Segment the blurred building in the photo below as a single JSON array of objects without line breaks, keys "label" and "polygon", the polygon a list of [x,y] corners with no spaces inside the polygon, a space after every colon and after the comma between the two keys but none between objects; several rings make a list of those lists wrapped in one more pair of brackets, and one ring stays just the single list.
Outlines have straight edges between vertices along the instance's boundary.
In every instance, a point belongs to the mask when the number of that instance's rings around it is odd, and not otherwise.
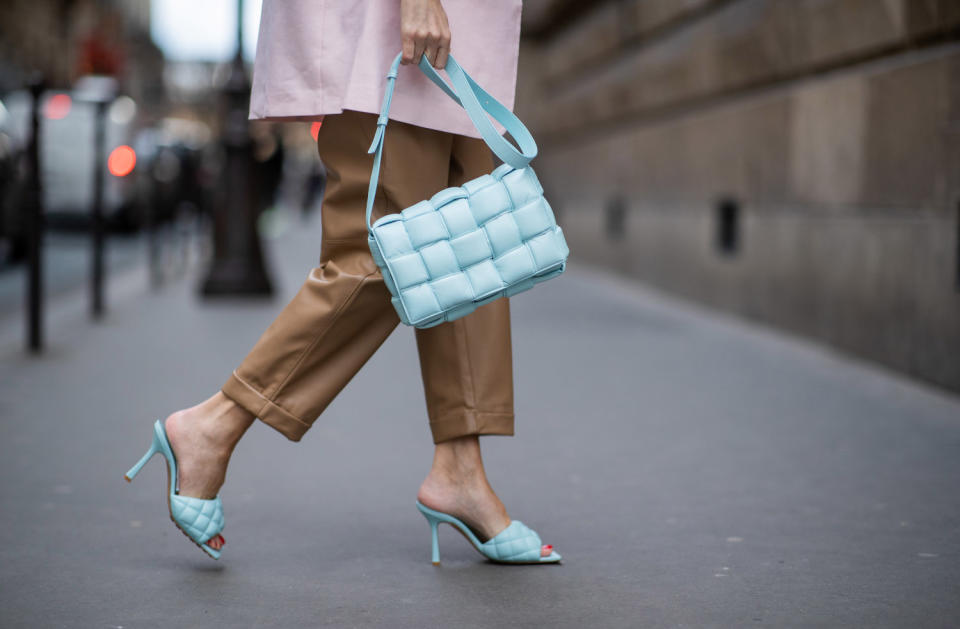
[{"label": "blurred building", "polygon": [[618,270],[674,293],[805,335],[944,386],[960,390],[960,4],[957,0],[618,0],[614,1],[528,0],[525,6],[517,111],[531,126],[542,148],[536,167],[576,258]]},{"label": "blurred building", "polygon": [[0,4],[0,94],[22,88],[36,74],[42,75],[51,89],[69,88],[79,76],[94,74],[116,77],[120,82],[122,91],[133,98],[141,108],[141,112],[148,112],[163,101],[163,54],[150,39],[150,0],[3,0]]}]

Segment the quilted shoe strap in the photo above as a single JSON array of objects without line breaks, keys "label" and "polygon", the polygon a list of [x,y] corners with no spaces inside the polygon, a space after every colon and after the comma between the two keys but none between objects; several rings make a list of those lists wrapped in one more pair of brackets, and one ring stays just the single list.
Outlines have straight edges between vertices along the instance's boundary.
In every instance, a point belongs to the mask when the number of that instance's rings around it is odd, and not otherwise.
[{"label": "quilted shoe strap", "polygon": [[223,529],[225,521],[221,500],[219,496],[211,500],[207,500],[187,496],[171,495],[171,511],[174,518],[191,539],[200,544],[204,544]]},{"label": "quilted shoe strap", "polygon": [[542,543],[538,534],[518,520],[513,520],[509,526],[494,537],[482,544],[481,548],[489,558],[501,561],[512,561],[517,562],[536,561],[540,560]]}]

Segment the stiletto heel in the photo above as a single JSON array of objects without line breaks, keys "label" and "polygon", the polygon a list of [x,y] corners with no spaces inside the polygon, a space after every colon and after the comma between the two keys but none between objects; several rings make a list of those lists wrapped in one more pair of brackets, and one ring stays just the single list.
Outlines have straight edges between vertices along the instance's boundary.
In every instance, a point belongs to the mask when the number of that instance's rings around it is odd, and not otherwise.
[{"label": "stiletto heel", "polygon": [[563,557],[551,549],[551,554],[545,557],[541,555],[542,542],[538,534],[518,520],[514,520],[502,531],[485,542],[480,542],[476,535],[464,522],[453,516],[427,507],[418,500],[415,504],[431,526],[432,558],[433,565],[439,565],[438,527],[440,523],[448,523],[456,529],[484,556],[497,563],[524,564],[559,563]]},{"label": "stiletto heel", "polygon": [[160,451],[157,442],[155,435],[150,446],[145,455],[123,476],[127,482],[131,482],[151,457]]},{"label": "stiletto heel", "polygon": [[151,457],[159,452],[166,460],[168,472],[168,508],[171,519],[178,528],[210,557],[219,559],[221,552],[209,546],[206,542],[216,536],[223,530],[225,522],[221,500],[219,496],[209,500],[179,495],[176,459],[171,447],[162,420],[157,420],[154,425],[153,438],[150,447],[146,453],[125,475],[125,479],[129,482],[136,476]]},{"label": "stiletto heel", "polygon": [[428,521],[431,527],[432,545],[432,561],[433,565],[440,565],[438,536],[438,521],[428,517]]}]

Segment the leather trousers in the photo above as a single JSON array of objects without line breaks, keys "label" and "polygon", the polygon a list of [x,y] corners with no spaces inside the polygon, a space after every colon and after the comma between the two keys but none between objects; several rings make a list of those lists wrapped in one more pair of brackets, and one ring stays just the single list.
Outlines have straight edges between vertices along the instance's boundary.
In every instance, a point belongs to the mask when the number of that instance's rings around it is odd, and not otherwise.
[{"label": "leather trousers", "polygon": [[[375,134],[377,115],[346,110],[342,114],[326,116],[318,134],[318,151],[329,175],[321,211],[322,232],[320,261],[291,302],[285,307],[223,386],[222,393],[293,441],[299,441],[320,414],[399,324],[389,293],[368,249],[364,212],[372,159],[366,152]],[[509,300],[503,298],[482,306],[466,317],[415,332],[430,428],[435,443],[469,435],[513,435],[513,390]],[[404,209],[444,188],[458,185],[492,170],[492,156],[483,141],[391,120],[386,133],[383,162],[372,220]]]}]

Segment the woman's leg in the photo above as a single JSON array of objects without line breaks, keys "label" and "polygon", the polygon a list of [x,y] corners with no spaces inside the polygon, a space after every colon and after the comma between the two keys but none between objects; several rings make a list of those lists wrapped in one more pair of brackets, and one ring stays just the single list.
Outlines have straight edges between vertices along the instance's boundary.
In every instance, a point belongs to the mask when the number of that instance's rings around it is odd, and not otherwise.
[{"label": "woman's leg", "polygon": [[[514,435],[514,421],[511,330],[509,300],[502,298],[481,307],[465,317],[430,328],[416,331],[416,335],[432,436],[436,446],[431,470],[418,491],[418,499],[427,506],[459,517],[486,540],[503,530],[511,522],[506,510],[488,482],[482,461],[479,435]],[[456,186],[491,171],[493,163],[490,151],[481,140],[454,135],[447,186]],[[553,547],[545,546],[541,554],[548,557]]]},{"label": "woman's leg", "polygon": [[[210,499],[221,489],[232,449],[256,417],[294,441],[299,441],[313,422],[399,323],[381,276],[368,251],[364,207],[372,160],[366,152],[375,131],[376,115],[347,111],[335,116],[327,116],[318,136],[318,152],[328,171],[328,183],[321,211],[322,233],[320,266],[313,270],[296,296],[282,311],[218,393],[199,405],[173,414],[166,421],[168,436],[179,461],[181,494]],[[373,218],[407,207],[446,186],[452,135],[397,123],[391,123],[386,142],[383,169]],[[219,549],[219,540],[212,540],[210,545]]]},{"label": "woman's leg", "polygon": [[[375,131],[375,115],[347,111],[325,119],[318,138],[318,151],[328,171],[328,185],[321,212],[323,230],[320,263],[219,392],[199,405],[171,415],[165,424],[179,464],[181,494],[210,499],[220,490],[232,449],[256,417],[297,442],[323,410],[382,343],[399,322],[379,272],[369,254],[363,209],[370,170],[370,157],[365,153]],[[485,480],[476,434],[512,434],[513,411],[508,302],[503,298],[458,321],[417,333],[434,441],[438,442],[434,470],[451,472],[435,488],[458,492],[462,505],[450,511],[463,514],[481,530],[497,532],[510,519]],[[489,154],[482,143],[393,121],[388,131],[374,218],[410,206],[449,185],[457,185],[492,168]],[[210,540],[211,547],[220,548],[220,540]],[[433,503],[439,506],[440,489]],[[454,341],[444,341],[452,332]]]}]

